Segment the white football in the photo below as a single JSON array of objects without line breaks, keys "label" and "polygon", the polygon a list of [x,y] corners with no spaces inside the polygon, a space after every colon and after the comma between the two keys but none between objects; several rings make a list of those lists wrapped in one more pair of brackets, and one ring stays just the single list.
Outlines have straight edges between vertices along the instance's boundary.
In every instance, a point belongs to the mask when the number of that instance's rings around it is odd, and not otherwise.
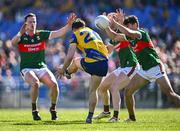
[{"label": "white football", "polygon": [[109,18],[108,20],[107,16],[103,15],[100,15],[96,17],[95,20],[95,24],[96,28],[100,29],[104,29],[108,27],[110,23]]}]

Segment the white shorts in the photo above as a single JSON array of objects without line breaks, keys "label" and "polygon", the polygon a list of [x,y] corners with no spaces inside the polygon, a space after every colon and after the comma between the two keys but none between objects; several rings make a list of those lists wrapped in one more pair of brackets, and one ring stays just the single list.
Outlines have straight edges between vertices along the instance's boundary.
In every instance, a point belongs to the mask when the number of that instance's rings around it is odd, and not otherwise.
[{"label": "white shorts", "polygon": [[113,72],[116,76],[120,76],[118,75],[122,72],[127,75],[131,80],[132,78],[137,72],[140,68],[139,64],[133,67],[128,67],[122,68],[120,67],[113,71]]},{"label": "white shorts", "polygon": [[162,64],[160,64],[158,65],[153,67],[148,70],[143,70],[141,66],[139,71],[137,71],[137,75],[138,74],[144,78],[151,82],[155,81],[159,78],[160,78],[165,75],[165,73],[164,68]]},{"label": "white shorts", "polygon": [[21,71],[21,75],[23,78],[23,80],[26,74],[27,73],[31,71],[33,71],[39,79],[46,73],[48,73],[54,80],[55,78],[55,77],[51,71],[47,68],[45,68],[47,67],[43,68],[37,69],[39,68],[35,69],[29,68],[25,68],[22,70]]}]

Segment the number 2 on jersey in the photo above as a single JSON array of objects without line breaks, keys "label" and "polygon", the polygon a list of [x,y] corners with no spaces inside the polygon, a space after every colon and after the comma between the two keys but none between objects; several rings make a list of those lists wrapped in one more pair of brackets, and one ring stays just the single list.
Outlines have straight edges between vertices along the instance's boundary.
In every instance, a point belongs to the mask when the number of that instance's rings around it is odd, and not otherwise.
[{"label": "number 2 on jersey", "polygon": [[98,34],[94,31],[82,31],[84,32],[80,32],[80,34],[81,36],[85,34],[84,41],[85,43],[89,43],[90,41],[97,40],[102,40]]}]

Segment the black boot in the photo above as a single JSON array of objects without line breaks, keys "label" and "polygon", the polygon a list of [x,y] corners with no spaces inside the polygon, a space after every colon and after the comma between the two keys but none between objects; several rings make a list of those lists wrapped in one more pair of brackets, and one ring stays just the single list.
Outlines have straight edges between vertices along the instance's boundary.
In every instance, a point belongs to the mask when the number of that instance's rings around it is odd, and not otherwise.
[{"label": "black boot", "polygon": [[33,120],[38,120],[36,121],[41,120],[41,118],[38,111],[32,111]]}]

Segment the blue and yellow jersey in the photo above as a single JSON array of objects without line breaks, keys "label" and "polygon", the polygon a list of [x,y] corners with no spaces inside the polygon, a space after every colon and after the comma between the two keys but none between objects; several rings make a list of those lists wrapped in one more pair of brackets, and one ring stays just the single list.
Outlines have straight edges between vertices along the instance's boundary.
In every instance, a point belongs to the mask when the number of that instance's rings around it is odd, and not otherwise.
[{"label": "blue and yellow jersey", "polygon": [[72,44],[76,44],[78,49],[80,49],[84,54],[85,58],[85,62],[89,62],[89,63],[101,60],[107,60],[108,52],[108,51],[101,38],[98,33],[87,27],[83,28],[81,28],[74,32],[72,36],[72,38],[70,42]]}]

